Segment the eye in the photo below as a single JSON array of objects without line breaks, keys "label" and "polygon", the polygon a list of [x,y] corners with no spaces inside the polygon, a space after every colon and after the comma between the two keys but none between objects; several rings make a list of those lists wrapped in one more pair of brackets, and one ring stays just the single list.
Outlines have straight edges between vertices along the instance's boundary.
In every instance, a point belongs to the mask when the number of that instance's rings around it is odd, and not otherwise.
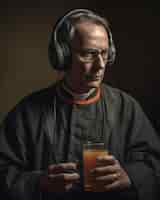
[{"label": "eye", "polygon": [[87,49],[83,51],[81,55],[82,56],[87,59],[92,59],[97,56],[98,53],[97,50],[91,49]]},{"label": "eye", "polygon": [[83,51],[81,52],[81,56],[85,58],[93,58],[96,54],[96,52],[94,51],[88,50],[90,51],[86,50],[88,51]]}]

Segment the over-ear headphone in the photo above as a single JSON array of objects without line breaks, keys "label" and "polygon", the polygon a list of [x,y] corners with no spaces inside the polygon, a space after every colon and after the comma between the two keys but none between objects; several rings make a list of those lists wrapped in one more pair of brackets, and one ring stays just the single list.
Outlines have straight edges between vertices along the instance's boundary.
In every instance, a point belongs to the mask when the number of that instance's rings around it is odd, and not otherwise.
[{"label": "over-ear headphone", "polygon": [[[71,53],[68,35],[69,27],[70,29],[72,25],[70,22],[70,18],[76,15],[79,17],[85,15],[97,16],[100,20],[101,17],[101,19],[103,18],[91,10],[85,9],[75,9],[66,13],[63,17],[58,20],[56,24],[53,28],[50,39],[48,49],[48,54],[50,63],[53,68],[57,70],[62,70],[66,71],[69,67],[71,64]],[[109,27],[104,25],[108,34],[109,41],[109,45],[108,60],[107,65],[111,65],[113,64],[115,60],[116,52],[115,46],[112,38],[112,34]]]}]

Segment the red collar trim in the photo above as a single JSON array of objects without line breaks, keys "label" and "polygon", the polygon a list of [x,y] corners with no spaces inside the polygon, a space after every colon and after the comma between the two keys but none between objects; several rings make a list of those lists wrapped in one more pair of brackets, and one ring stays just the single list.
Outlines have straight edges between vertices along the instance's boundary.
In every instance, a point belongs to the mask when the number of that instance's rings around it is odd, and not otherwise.
[{"label": "red collar trim", "polygon": [[85,105],[94,103],[98,101],[100,97],[101,91],[99,87],[97,90],[97,92],[95,96],[90,98],[91,99],[80,100],[70,99],[66,97],[64,97],[62,93],[59,91],[59,93],[58,93],[60,97],[64,102],[68,104],[72,104]]}]

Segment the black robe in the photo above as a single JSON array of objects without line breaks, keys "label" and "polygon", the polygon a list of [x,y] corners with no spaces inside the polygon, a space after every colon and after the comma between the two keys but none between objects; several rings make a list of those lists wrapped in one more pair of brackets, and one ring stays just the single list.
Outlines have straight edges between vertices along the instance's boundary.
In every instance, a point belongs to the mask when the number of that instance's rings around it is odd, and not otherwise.
[{"label": "black robe", "polygon": [[[7,195],[12,199],[24,199],[29,200],[34,199],[41,200],[62,198],[66,199],[77,198],[88,194],[83,192],[83,176],[82,147],[84,142],[88,140],[93,141],[104,141],[108,150],[112,154],[118,159],[130,178],[132,183],[131,189],[112,193],[103,193],[104,199],[123,199],[154,200],[159,199],[158,189],[160,189],[160,137],[154,130],[138,103],[130,96],[124,92],[106,85],[102,84],[100,97],[96,102],[84,105],[67,102],[68,95],[62,88],[60,82],[58,84],[34,93],[24,98],[7,116],[0,128],[0,189],[7,200]],[[40,176],[44,174],[49,164],[52,164],[70,161],[79,161],[80,165],[79,172],[81,176],[80,182],[73,187],[72,191],[65,194],[58,194],[54,193],[46,194],[40,191],[39,186],[39,182]],[[101,193],[96,198],[100,198]]]}]

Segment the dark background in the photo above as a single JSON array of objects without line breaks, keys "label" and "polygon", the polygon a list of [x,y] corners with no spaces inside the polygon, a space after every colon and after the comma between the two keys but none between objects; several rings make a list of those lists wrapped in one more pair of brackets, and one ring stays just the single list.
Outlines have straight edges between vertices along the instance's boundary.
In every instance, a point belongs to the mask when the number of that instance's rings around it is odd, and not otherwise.
[{"label": "dark background", "polygon": [[5,114],[24,96],[36,90],[47,86],[58,79],[58,74],[52,70],[48,62],[47,51],[49,36],[52,26],[60,16],[61,16],[67,11],[74,8],[85,8],[94,10],[108,18],[110,23],[114,41],[117,49],[117,56],[115,64],[111,67],[107,69],[105,80],[115,87],[122,89],[130,94],[137,99],[152,122],[155,127],[160,131],[160,120],[159,116],[160,106],[160,94],[159,90],[160,80],[160,57],[159,53],[160,31],[159,25],[160,19],[158,1],[134,0],[136,1],[109,1],[81,0],[78,2],[74,0],[60,0],[56,1],[52,0],[30,0],[26,1],[14,0],[7,1],[0,4],[0,52],[1,56],[0,69],[0,113]]}]

